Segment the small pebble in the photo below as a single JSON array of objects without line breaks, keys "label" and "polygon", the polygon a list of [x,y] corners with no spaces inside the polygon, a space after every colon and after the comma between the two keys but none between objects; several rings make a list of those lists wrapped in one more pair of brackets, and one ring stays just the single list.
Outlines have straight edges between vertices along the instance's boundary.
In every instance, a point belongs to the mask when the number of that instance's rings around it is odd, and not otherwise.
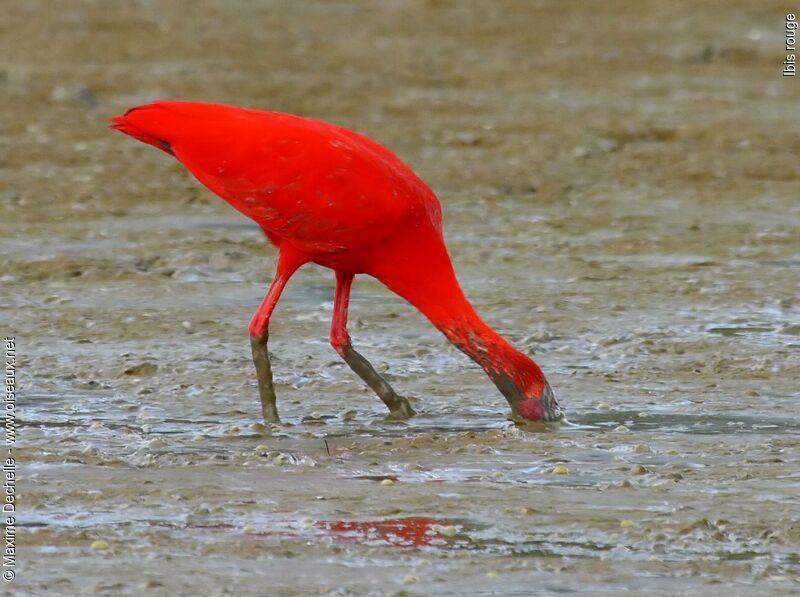
[{"label": "small pebble", "polygon": [[90,428],[93,429],[98,429],[103,427],[103,423],[99,421],[95,421],[91,423]]},{"label": "small pebble", "polygon": [[90,106],[96,105],[98,100],[94,93],[85,83],[79,82],[80,83],[58,85],[53,88],[50,95],[51,101],[57,103],[78,103]]},{"label": "small pebble", "polygon": [[602,410],[607,410],[611,409],[610,404],[603,402],[597,404],[597,409]]},{"label": "small pebble", "polygon": [[91,543],[91,548],[97,550],[104,550],[109,548],[109,544],[107,541],[103,540],[96,540]]},{"label": "small pebble", "polygon": [[200,435],[196,435],[192,437],[192,441],[195,442],[201,442],[205,440],[204,436]]},{"label": "small pebble", "polygon": [[486,577],[491,578],[496,578],[498,577],[498,573],[494,571],[490,571],[486,573]]},{"label": "small pebble", "polygon": [[270,447],[264,444],[260,444],[255,448],[255,452],[259,453],[263,453],[268,451]]},{"label": "small pebble", "polygon": [[620,522],[620,527],[623,528],[629,528],[634,526],[634,525],[633,521],[626,519],[625,519]]},{"label": "small pebble", "polygon": [[553,474],[563,475],[569,473],[569,469],[566,466],[562,465],[558,465],[553,468],[552,471]]},{"label": "small pebble", "polygon": [[630,472],[635,475],[640,475],[645,474],[649,472],[647,468],[641,464],[637,464],[632,467],[631,466]]},{"label": "small pebble", "polygon": [[452,525],[450,525],[443,527],[440,531],[441,534],[450,537],[454,537],[457,533],[458,532],[456,527]]},{"label": "small pebble", "polygon": [[403,580],[404,584],[412,584],[418,582],[418,577],[413,575],[406,575]]},{"label": "small pebble", "polygon": [[388,479],[384,479],[381,481],[381,485],[386,486],[391,486],[395,484],[395,482],[391,479],[390,479],[386,478]]}]

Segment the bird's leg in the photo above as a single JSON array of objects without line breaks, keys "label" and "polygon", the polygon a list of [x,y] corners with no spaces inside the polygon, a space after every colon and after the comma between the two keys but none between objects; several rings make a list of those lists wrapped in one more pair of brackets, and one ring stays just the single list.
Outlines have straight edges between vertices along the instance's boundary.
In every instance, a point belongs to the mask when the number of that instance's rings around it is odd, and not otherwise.
[{"label": "bird's leg", "polygon": [[407,418],[416,414],[406,398],[398,395],[389,384],[360,353],[353,349],[347,329],[347,314],[350,292],[354,274],[337,272],[333,312],[330,336],[330,343],[336,351],[359,377],[376,393],[389,409],[392,417],[399,418]]},{"label": "bird's leg", "polygon": [[262,413],[265,422],[279,422],[276,406],[276,397],[274,389],[270,359],[267,346],[269,319],[286,284],[291,276],[303,262],[289,257],[283,251],[279,256],[275,276],[262,302],[250,321],[249,328],[253,361],[256,369]]}]

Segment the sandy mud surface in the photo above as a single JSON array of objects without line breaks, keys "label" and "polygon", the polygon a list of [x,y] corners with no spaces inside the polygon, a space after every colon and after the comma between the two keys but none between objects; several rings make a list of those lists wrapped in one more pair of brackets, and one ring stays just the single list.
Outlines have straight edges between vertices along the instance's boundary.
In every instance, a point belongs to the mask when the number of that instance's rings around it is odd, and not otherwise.
[{"label": "sandy mud surface", "polygon": [[[774,2],[287,2],[39,2],[4,2],[0,27],[0,329],[17,337],[20,393],[18,567],[13,589],[19,595],[524,595],[559,592],[752,595],[800,592],[800,388],[800,135],[800,81],[781,77],[784,3]],[[333,291],[332,272],[310,265],[293,277],[272,321],[271,346],[284,426],[262,427],[246,327],[271,278],[275,255],[258,230],[161,153],[106,129],[103,118],[154,98],[204,99],[300,113],[354,127],[396,150],[437,191],[444,206],[446,235],[462,284],[486,320],[542,363],[569,421],[560,427],[528,432],[506,421],[507,405],[480,369],[447,343],[424,318],[373,280],[357,278],[350,310],[354,341],[421,413],[408,423],[385,422],[383,407],[326,344]]]}]

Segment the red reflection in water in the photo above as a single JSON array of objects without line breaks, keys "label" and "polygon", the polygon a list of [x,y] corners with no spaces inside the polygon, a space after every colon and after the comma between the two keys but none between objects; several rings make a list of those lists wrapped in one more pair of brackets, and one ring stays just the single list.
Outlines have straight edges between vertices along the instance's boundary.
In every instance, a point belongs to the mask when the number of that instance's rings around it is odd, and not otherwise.
[{"label": "red reflection in water", "polygon": [[314,525],[318,528],[324,530],[339,540],[358,542],[362,542],[366,540],[380,540],[390,545],[401,546],[425,546],[434,545],[433,540],[442,538],[434,530],[434,526],[445,526],[449,522],[426,517],[407,517],[396,519],[388,519],[373,521],[319,521]]},{"label": "red reflection in water", "polygon": [[[388,546],[403,547],[442,546],[442,540],[448,539],[438,531],[451,523],[446,520],[423,517],[408,517],[370,521],[316,521],[313,527],[340,541],[352,543],[381,542]],[[162,526],[172,528],[183,528],[204,529],[218,531],[240,529],[235,525],[225,523],[191,524],[181,525],[177,523],[162,521],[149,521],[150,526]],[[247,536],[276,538],[281,540],[292,539],[302,540],[305,535],[294,530],[274,530],[258,531],[246,531]]]}]

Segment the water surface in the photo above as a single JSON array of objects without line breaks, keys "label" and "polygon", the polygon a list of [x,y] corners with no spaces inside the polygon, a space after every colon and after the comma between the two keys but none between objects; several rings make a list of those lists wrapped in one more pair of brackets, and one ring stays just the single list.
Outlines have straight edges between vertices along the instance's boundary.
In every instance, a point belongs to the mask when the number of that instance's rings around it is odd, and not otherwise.
[{"label": "water surface", "polygon": [[[530,595],[544,592],[786,594],[800,590],[800,422],[797,417],[800,371],[800,226],[797,85],[779,78],[780,4],[712,3],[682,8],[655,2],[614,2],[587,6],[545,2],[197,3],[192,10],[142,1],[116,7],[85,0],[52,11],[44,1],[10,6],[0,47],[15,58],[0,69],[4,105],[0,131],[1,328],[17,337],[20,372],[20,551],[15,590],[22,595]],[[293,277],[272,320],[271,341],[283,426],[261,426],[246,325],[266,289],[276,257],[257,229],[201,187],[164,155],[104,129],[103,118],[156,96],[216,100],[300,113],[353,126],[397,150],[442,197],[447,240],[463,287],[486,320],[541,363],[568,417],[563,425],[521,430],[508,421],[505,402],[485,375],[409,306],[372,279],[356,279],[350,317],[353,342],[421,413],[407,423],[385,422],[383,406],[326,344],[334,290],[332,272],[310,265]]]}]

